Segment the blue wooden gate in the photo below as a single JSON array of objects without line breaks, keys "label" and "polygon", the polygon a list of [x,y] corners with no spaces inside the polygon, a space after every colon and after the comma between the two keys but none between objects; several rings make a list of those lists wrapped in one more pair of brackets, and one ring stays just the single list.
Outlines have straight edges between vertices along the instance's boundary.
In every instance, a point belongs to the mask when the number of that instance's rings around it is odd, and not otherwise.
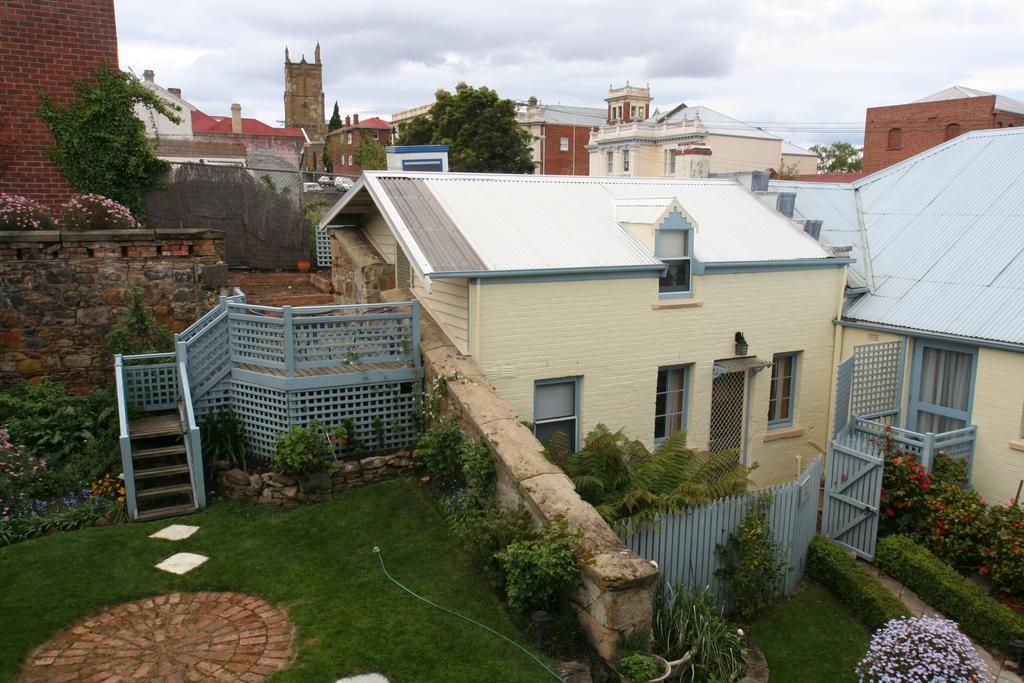
[{"label": "blue wooden gate", "polygon": [[850,431],[830,443],[825,478],[825,499],[822,523],[822,533],[853,551],[859,556],[869,561],[873,559],[877,537],[878,519],[883,471],[883,457],[875,442],[866,435],[855,431]]}]

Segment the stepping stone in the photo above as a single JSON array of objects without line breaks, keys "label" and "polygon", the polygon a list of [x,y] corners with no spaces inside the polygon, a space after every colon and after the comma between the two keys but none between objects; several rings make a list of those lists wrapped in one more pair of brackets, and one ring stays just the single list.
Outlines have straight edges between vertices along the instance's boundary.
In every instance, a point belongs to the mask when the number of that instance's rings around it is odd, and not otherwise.
[{"label": "stepping stone", "polygon": [[378,673],[373,673],[369,674],[364,674],[338,679],[335,683],[389,683],[389,680],[384,676]]},{"label": "stepping stone", "polygon": [[169,557],[155,566],[157,568],[175,574],[182,575],[201,565],[210,558],[202,555],[191,553],[178,553]]},{"label": "stepping stone", "polygon": [[200,527],[196,526],[177,524],[172,524],[148,536],[151,538],[175,541],[183,540],[189,537],[197,531]]}]

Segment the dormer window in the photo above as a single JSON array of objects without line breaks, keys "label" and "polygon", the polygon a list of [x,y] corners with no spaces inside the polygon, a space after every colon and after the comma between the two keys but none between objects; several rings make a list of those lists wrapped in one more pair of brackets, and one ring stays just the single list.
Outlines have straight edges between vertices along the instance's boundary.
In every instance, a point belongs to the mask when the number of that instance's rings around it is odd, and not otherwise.
[{"label": "dormer window", "polygon": [[691,275],[692,229],[686,228],[667,227],[663,226],[657,230],[655,256],[667,264],[667,270],[659,280],[659,293],[667,296],[691,293],[692,289]]}]

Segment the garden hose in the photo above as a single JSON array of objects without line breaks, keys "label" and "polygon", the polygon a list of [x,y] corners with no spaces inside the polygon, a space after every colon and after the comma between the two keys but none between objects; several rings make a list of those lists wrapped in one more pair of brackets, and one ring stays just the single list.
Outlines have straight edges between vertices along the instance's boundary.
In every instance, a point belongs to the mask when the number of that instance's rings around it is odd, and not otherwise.
[{"label": "garden hose", "polygon": [[389,580],[403,590],[414,597],[442,611],[460,618],[495,635],[509,643],[528,656],[556,680],[564,681],[563,677],[549,667],[539,658],[527,649],[501,633],[489,627],[459,613],[438,604],[418,594],[394,578],[387,570],[383,560],[382,552],[379,546],[374,546],[372,552],[378,557],[382,571]]}]

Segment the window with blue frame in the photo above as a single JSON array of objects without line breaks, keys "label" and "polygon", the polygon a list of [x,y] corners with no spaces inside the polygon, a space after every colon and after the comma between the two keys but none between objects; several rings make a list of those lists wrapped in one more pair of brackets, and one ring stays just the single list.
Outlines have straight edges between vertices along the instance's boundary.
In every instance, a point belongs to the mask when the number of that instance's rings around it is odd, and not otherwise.
[{"label": "window with blue frame", "polygon": [[975,354],[967,348],[920,341],[915,344],[910,415],[914,431],[940,433],[963,428],[970,423],[971,404],[975,359]]},{"label": "window with blue frame", "polygon": [[535,384],[534,407],[534,434],[542,444],[546,444],[557,433],[561,433],[568,443],[570,452],[576,452],[578,442],[579,418],[578,414],[579,402],[579,377],[553,380],[538,380]]},{"label": "window with blue frame", "polygon": [[773,359],[769,397],[768,416],[768,425],[770,429],[780,427],[793,425],[797,364],[798,353],[774,354]]},{"label": "window with blue frame", "polygon": [[674,221],[669,226],[673,213],[658,230],[656,235],[655,256],[667,265],[667,271],[659,278],[659,293],[664,294],[687,294],[691,292],[692,286],[692,230],[685,220]]},{"label": "window with blue frame", "polygon": [[678,432],[685,430],[686,426],[689,382],[689,366],[671,366],[658,369],[656,390],[654,438],[656,444]]}]

